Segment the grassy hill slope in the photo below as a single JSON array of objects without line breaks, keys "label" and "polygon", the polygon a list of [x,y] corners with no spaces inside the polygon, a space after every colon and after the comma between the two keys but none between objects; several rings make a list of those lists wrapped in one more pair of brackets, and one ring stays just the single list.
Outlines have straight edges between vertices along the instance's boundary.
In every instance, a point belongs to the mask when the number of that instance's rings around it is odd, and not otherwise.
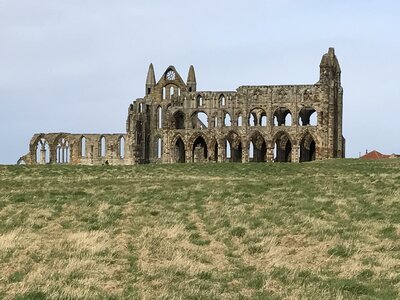
[{"label": "grassy hill slope", "polygon": [[376,161],[341,160],[294,164],[231,164],[114,166],[0,166],[0,298],[11,299],[263,299],[395,299],[400,297],[400,159]]}]

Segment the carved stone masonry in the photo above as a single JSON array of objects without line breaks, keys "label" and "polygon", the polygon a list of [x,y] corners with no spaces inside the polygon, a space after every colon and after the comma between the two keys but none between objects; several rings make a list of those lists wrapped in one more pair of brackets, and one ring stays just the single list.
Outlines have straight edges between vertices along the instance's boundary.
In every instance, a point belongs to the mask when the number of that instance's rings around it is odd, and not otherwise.
[{"label": "carved stone masonry", "polygon": [[343,91],[341,84],[341,70],[333,48],[323,55],[320,65],[320,77],[318,82],[312,85],[246,86],[240,86],[234,91],[198,91],[194,68],[190,66],[186,83],[173,66],[167,68],[160,79],[156,82],[153,64],[149,66],[145,88],[145,97],[137,99],[129,105],[126,126],[126,133],[104,134],[37,133],[32,137],[29,147],[29,153],[21,157],[17,163],[35,164],[60,163],[95,165],[103,164],[173,163],[178,162],[297,162],[335,158],[343,158],[345,154],[345,140],[342,135]]}]

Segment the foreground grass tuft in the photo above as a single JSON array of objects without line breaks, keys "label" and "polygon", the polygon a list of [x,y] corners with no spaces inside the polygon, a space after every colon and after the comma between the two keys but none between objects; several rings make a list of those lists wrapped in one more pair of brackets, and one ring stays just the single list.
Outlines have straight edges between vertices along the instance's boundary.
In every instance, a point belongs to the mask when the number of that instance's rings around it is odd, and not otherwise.
[{"label": "foreground grass tuft", "polygon": [[395,299],[400,297],[400,159],[377,161],[340,160],[295,164],[195,164],[123,166],[0,166],[0,299],[11,299]]}]

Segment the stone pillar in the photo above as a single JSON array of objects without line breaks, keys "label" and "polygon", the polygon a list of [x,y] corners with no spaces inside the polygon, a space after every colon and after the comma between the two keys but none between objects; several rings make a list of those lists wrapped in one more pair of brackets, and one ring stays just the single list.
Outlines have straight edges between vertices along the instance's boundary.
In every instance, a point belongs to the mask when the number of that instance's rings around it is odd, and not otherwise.
[{"label": "stone pillar", "polygon": [[186,144],[185,147],[185,163],[191,163],[192,161],[192,152],[188,146]]},{"label": "stone pillar", "polygon": [[50,163],[56,163],[57,155],[56,148],[50,147],[49,146],[50,160],[49,159]]},{"label": "stone pillar", "polygon": [[218,162],[225,162],[226,160],[226,148],[224,143],[218,145],[219,149]]},{"label": "stone pillar", "polygon": [[299,112],[298,114],[297,109],[296,107],[296,112],[295,110],[292,114],[292,122],[291,126],[298,126],[299,124]]},{"label": "stone pillar", "polygon": [[292,146],[291,161],[297,163],[300,161],[300,156],[299,158],[300,154],[300,147],[298,145],[294,145]]},{"label": "stone pillar", "polygon": [[248,163],[249,161],[249,148],[247,144],[248,143],[243,143],[242,146],[242,163]]},{"label": "stone pillar", "polygon": [[273,162],[274,160],[274,154],[273,152],[274,148],[272,147],[267,147],[266,150],[266,161],[269,162]]}]

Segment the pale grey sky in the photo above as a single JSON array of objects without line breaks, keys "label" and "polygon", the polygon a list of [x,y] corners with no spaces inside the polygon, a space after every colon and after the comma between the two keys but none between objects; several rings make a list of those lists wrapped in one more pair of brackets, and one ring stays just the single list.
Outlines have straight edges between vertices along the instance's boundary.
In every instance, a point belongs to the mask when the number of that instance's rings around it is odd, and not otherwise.
[{"label": "pale grey sky", "polygon": [[45,132],[100,133],[124,132],[128,106],[135,99],[143,96],[148,63],[153,62],[157,79],[169,65],[174,65],[185,79],[190,64],[194,64],[199,90],[235,90],[238,86],[248,84],[312,84],[318,80],[320,58],[331,47],[335,47],[342,71],[342,83],[344,90],[344,131],[348,157],[357,157],[360,151],[376,149],[386,153],[400,152],[400,127],[396,115],[400,108],[400,5],[398,1],[325,1],[293,1],[210,1],[172,1],[38,0],[0,0],[0,164],[11,164],[28,152],[29,140],[34,133]]}]

